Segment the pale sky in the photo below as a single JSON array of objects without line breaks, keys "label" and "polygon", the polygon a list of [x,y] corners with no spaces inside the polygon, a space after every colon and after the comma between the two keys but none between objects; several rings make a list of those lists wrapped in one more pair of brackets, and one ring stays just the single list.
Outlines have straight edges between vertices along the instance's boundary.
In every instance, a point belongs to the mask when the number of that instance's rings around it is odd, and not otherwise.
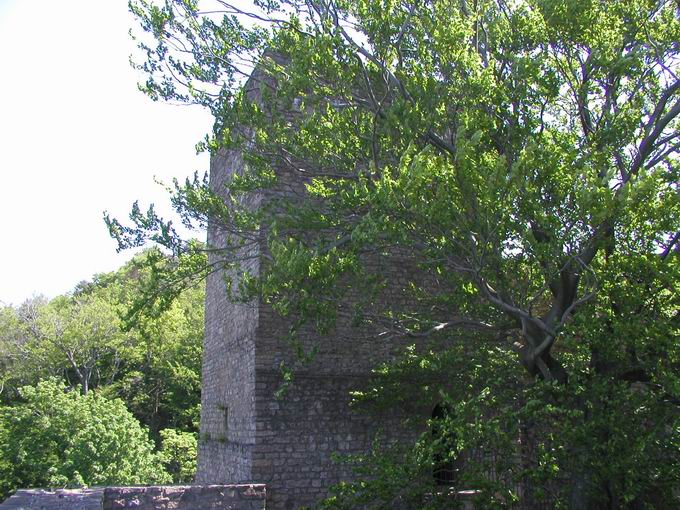
[{"label": "pale sky", "polygon": [[143,208],[153,201],[161,211],[169,209],[166,191],[154,182],[154,176],[165,182],[207,169],[208,156],[195,154],[194,146],[211,128],[211,118],[199,108],[155,103],[136,90],[136,82],[143,78],[127,65],[134,48],[127,31],[135,23],[124,0],[0,0],[0,180],[0,302],[17,304],[37,293],[52,297],[68,291],[81,280],[90,279],[94,273],[114,270],[131,257],[129,252],[117,254],[102,219],[104,209],[119,218],[126,218],[133,200],[139,199]]}]

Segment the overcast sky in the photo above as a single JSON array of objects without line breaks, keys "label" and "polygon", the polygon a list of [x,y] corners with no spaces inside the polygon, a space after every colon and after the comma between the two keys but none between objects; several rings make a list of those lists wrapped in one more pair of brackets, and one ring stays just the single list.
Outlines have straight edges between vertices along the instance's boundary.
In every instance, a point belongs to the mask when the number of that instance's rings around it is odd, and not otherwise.
[{"label": "overcast sky", "polygon": [[132,202],[167,204],[167,193],[154,182],[154,176],[166,182],[208,169],[207,155],[196,156],[194,146],[211,127],[210,117],[198,108],[154,103],[135,88],[141,77],[127,65],[133,46],[127,31],[135,22],[127,10],[126,0],[0,0],[0,156],[0,302],[17,304],[37,293],[52,297],[70,290],[79,281],[90,278],[95,273],[113,270],[131,257],[130,253],[117,254],[102,219],[104,209],[119,217],[126,217]]}]

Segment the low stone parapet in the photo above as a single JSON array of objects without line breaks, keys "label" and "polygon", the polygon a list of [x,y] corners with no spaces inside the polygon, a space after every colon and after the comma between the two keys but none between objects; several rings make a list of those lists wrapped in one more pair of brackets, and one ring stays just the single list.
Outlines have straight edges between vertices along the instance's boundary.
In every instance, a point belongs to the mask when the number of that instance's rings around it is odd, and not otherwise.
[{"label": "low stone parapet", "polygon": [[54,490],[32,489],[24,489],[18,490],[9,498],[0,505],[0,510],[101,510],[104,490],[103,488],[94,488],[92,489],[79,490],[59,489]]},{"label": "low stone parapet", "polygon": [[198,485],[174,486],[105,487],[76,490],[58,490],[24,489],[18,491],[0,505],[0,510],[120,510],[124,509],[147,510],[264,510],[266,503],[266,486],[259,484],[241,484],[239,485]]}]

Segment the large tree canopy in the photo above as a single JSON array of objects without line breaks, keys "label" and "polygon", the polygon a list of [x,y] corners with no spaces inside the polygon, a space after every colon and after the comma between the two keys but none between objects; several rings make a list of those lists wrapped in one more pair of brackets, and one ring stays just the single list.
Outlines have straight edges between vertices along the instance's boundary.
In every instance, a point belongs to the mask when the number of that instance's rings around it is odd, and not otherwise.
[{"label": "large tree canopy", "polygon": [[[186,225],[204,226],[208,219],[228,231],[230,244],[207,265],[203,246],[182,241],[170,223],[134,207],[131,227],[106,219],[121,248],[154,240],[178,253],[179,262],[159,287],[172,295],[174,285],[220,267],[237,268],[245,246],[266,233],[268,245],[258,277],[246,278],[241,290],[258,293],[279,311],[327,330],[339,314],[353,313],[357,323],[381,328],[381,340],[410,335],[418,346],[432,339],[450,347],[449,354],[410,354],[382,372],[382,391],[413,370],[427,380],[437,366],[439,383],[409,390],[443,392],[458,411],[458,435],[474,447],[488,448],[494,431],[472,432],[463,421],[488,406],[487,416],[506,416],[496,424],[510,438],[517,423],[533,450],[513,481],[499,480],[489,499],[503,486],[512,495],[517,478],[524,475],[574,481],[550,496],[577,508],[605,501],[612,507],[649,501],[652,492],[669,505],[678,482],[678,301],[680,221],[679,171],[680,25],[677,1],[451,0],[256,1],[247,9],[242,2],[169,0],[160,5],[140,0],[130,4],[143,29],[139,39],[145,58],[138,66],[149,74],[143,89],[151,98],[202,104],[215,115],[215,130],[202,146],[213,151],[239,150],[248,170],[230,180],[228,200],[199,177],[175,186],[173,201]],[[343,309],[343,292],[364,290],[367,303],[380,299],[380,290],[390,284],[378,269],[406,259],[417,269],[405,289],[413,306],[377,314]],[[256,210],[241,198],[251,192],[266,198]],[[241,87],[257,67],[247,93]],[[366,256],[382,263],[365,265]]]}]

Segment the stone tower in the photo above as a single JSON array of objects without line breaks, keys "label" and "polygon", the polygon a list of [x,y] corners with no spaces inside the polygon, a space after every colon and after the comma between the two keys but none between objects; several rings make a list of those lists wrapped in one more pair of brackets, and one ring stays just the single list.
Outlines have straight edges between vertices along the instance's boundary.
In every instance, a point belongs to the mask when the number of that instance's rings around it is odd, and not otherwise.
[{"label": "stone tower", "polygon": [[[349,407],[350,391],[365,383],[374,365],[392,356],[391,346],[378,344],[362,335],[348,323],[339,322],[334,332],[325,338],[315,338],[311,331],[301,334],[304,343],[317,343],[319,350],[312,363],[296,370],[294,383],[280,401],[273,396],[281,383],[280,362],[296,359],[285,339],[287,327],[282,318],[263,302],[244,304],[229,302],[222,273],[214,273],[207,280],[205,341],[204,346],[201,420],[197,483],[210,484],[251,482],[267,484],[268,508],[289,509],[310,505],[326,495],[330,485],[352,478],[348,468],[332,460],[332,453],[348,454],[368,451],[375,429],[388,430],[394,437],[402,434],[395,417],[377,417],[354,411]],[[225,185],[231,175],[242,170],[242,155],[234,151],[226,151],[212,157],[210,172],[211,187],[219,193],[227,193]],[[207,231],[210,246],[225,246],[225,233],[212,224]],[[255,274],[258,270],[262,244],[254,248],[248,269]],[[257,83],[252,77],[246,85],[249,96],[257,98]],[[402,270],[395,268],[393,278],[397,281]]]}]

